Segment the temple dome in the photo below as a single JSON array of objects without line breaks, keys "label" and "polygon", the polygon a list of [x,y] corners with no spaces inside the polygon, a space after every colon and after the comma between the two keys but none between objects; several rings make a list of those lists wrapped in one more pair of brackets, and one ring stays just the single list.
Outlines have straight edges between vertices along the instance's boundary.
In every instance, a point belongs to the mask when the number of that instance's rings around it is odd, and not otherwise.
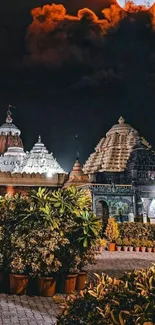
[{"label": "temple dome", "polygon": [[65,173],[56,160],[53,156],[53,154],[48,152],[48,151],[45,146],[42,142],[40,137],[39,135],[38,141],[33,147],[29,154],[28,152],[26,158],[24,161],[23,166],[21,166],[20,172],[22,173],[26,173],[30,174],[34,173],[45,174],[49,177],[50,177],[54,174],[63,173],[61,174]]},{"label": "temple dome", "polygon": [[21,139],[20,136],[21,132],[13,123],[12,114],[9,107],[7,114],[6,122],[0,127],[0,154],[4,154],[4,152],[6,152],[9,147],[19,147],[23,148],[23,144]]},{"label": "temple dome", "polygon": [[[98,172],[105,172],[103,171],[112,172],[123,172],[125,169],[130,155],[138,141],[139,141],[140,137],[137,131],[132,127],[128,124],[126,124],[124,118],[120,117],[117,124],[116,124],[107,132],[105,137],[101,139],[99,143],[95,149],[95,152],[90,155],[83,168],[84,174],[92,174]],[[149,145],[143,138],[142,140],[143,144],[147,147]]]},{"label": "temple dome", "polygon": [[0,171],[5,172],[9,172],[13,173],[17,171],[23,163],[25,159],[26,155],[22,147],[9,147],[7,151],[0,157]]}]

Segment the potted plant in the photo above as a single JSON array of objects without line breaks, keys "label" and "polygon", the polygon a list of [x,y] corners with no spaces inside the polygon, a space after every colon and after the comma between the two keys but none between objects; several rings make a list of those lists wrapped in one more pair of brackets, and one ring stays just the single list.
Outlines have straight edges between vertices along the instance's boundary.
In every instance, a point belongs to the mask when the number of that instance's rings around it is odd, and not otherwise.
[{"label": "potted plant", "polygon": [[22,295],[26,294],[27,287],[28,283],[29,276],[28,276],[26,268],[25,261],[21,256],[18,256],[18,254],[14,253],[12,257],[12,258],[10,266],[10,276],[9,274],[10,280],[10,292],[11,294]]},{"label": "potted plant", "polygon": [[107,241],[106,238],[100,238],[98,241],[99,250],[100,252],[104,251],[107,245]]},{"label": "potted plant", "polygon": [[88,263],[91,264],[95,264],[96,260],[95,258],[96,254],[96,249],[97,249],[96,245],[91,245],[83,254],[80,258],[81,260],[78,266],[78,270],[79,268],[76,284],[76,290],[81,291],[79,290],[84,290],[86,285],[87,277],[87,271],[85,271],[84,267],[88,265]]},{"label": "potted plant", "polygon": [[130,243],[128,238],[123,238],[122,243],[123,247],[123,251],[126,252],[128,251],[128,246],[129,248]]},{"label": "potted plant", "polygon": [[121,251],[122,247],[122,240],[119,236],[116,240],[116,249],[117,251]]},{"label": "potted plant", "polygon": [[133,241],[133,245],[135,252],[139,252],[140,250],[141,243],[140,239],[134,239],[133,237],[132,243]]},{"label": "potted plant", "polygon": [[146,252],[146,247],[147,243],[146,239],[141,239],[141,252]]},{"label": "potted plant", "polygon": [[28,272],[28,267],[26,249],[26,235],[24,234],[20,236],[18,231],[15,230],[14,233],[11,233],[11,249],[8,261],[8,263],[7,267],[10,274],[9,276],[10,278],[10,293],[14,294],[21,295],[25,294],[26,292],[29,277]]},{"label": "potted plant", "polygon": [[108,221],[108,223],[105,231],[105,235],[107,238],[109,242],[108,247],[109,251],[115,251],[115,249],[116,243],[115,245],[116,240],[119,236],[118,224],[116,222],[114,218],[109,218]]},{"label": "potted plant", "polygon": [[153,244],[154,243],[150,240],[147,240],[146,242],[147,252],[150,253],[152,252]]},{"label": "potted plant", "polygon": [[133,243],[133,238],[129,238],[129,251],[132,252],[133,252],[134,242]]},{"label": "potted plant", "polygon": [[56,280],[59,270],[62,265],[59,257],[61,248],[65,246],[69,241],[64,237],[63,233],[59,233],[56,229],[51,229],[51,226],[44,229],[32,230],[29,236],[29,241],[27,245],[27,258],[31,267],[31,274],[36,278],[37,288],[38,294],[42,296],[49,297],[54,296],[56,289]]}]

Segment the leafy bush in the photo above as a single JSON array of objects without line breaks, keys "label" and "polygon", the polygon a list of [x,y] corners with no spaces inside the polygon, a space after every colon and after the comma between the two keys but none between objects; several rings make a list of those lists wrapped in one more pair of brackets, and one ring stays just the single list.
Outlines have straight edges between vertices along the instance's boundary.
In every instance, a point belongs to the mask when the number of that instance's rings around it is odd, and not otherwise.
[{"label": "leafy bush", "polygon": [[58,325],[76,325],[80,324],[85,325],[94,325],[98,324],[103,325],[135,325],[133,324],[142,325],[147,325],[145,324],[153,325],[155,322],[155,264],[153,266],[145,270],[144,269],[138,270],[125,274],[121,280],[113,279],[106,275],[102,274],[102,276],[97,275],[97,283],[94,287],[91,285],[85,290],[78,295],[69,297],[67,302],[64,302],[63,307],[63,312],[58,321]]},{"label": "leafy bush", "polygon": [[146,223],[132,223],[126,222],[128,223],[124,223],[118,224],[118,225],[120,236],[122,239],[125,238],[129,238],[140,239],[144,238],[147,240],[154,240],[155,238],[155,226],[154,224]]},{"label": "leafy bush", "polygon": [[64,189],[60,189],[53,192],[41,187],[38,191],[32,190],[26,197],[18,194],[12,197],[8,196],[0,197],[0,225],[5,228],[5,238],[2,251],[1,246],[1,233],[0,238],[0,268],[6,269],[12,273],[27,274],[32,273],[38,275],[49,276],[57,272],[70,272],[77,271],[89,263],[94,263],[96,251],[96,241],[99,237],[101,226],[101,221],[92,213],[91,206],[91,199],[86,191],[79,190],[74,187]]}]

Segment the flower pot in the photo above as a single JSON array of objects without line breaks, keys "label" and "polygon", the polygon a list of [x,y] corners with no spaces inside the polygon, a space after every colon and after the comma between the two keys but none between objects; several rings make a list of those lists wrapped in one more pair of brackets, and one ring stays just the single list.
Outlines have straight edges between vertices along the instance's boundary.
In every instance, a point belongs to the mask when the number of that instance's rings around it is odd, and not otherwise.
[{"label": "flower pot", "polygon": [[77,277],[76,286],[76,290],[84,290],[85,289],[85,285],[87,277],[87,273],[85,271],[81,271],[78,275]]},{"label": "flower pot", "polygon": [[133,246],[129,246],[129,252],[133,252]]},{"label": "flower pot", "polygon": [[115,251],[116,244],[114,243],[109,243],[108,246],[108,250],[112,252]]},{"label": "flower pot", "polygon": [[66,275],[65,280],[65,286],[64,290],[65,292],[63,293],[67,294],[71,294],[74,290],[75,291],[76,284],[77,278],[78,275],[76,274],[72,274],[70,275]]},{"label": "flower pot", "polygon": [[101,252],[105,249],[101,246],[99,248],[100,253]]},{"label": "flower pot", "polygon": [[26,294],[26,291],[28,283],[28,276],[24,275],[18,275],[10,274],[10,293],[13,294],[18,295],[22,295]]},{"label": "flower pot", "polygon": [[128,251],[128,246],[123,246],[123,251],[126,252]]},{"label": "flower pot", "polygon": [[121,251],[122,247],[120,246],[116,246],[116,249],[119,253]]},{"label": "flower pot", "polygon": [[147,247],[147,252],[150,253],[152,252],[152,247]]},{"label": "flower pot", "polygon": [[47,297],[51,297],[55,295],[56,289],[56,280],[52,277],[38,277],[37,280],[38,294],[41,296]]},{"label": "flower pot", "polygon": [[153,247],[153,251],[155,254],[155,247]]},{"label": "flower pot", "polygon": [[138,252],[140,251],[140,247],[135,247],[135,251]]},{"label": "flower pot", "polygon": [[146,247],[141,247],[141,252],[145,252],[146,251]]}]

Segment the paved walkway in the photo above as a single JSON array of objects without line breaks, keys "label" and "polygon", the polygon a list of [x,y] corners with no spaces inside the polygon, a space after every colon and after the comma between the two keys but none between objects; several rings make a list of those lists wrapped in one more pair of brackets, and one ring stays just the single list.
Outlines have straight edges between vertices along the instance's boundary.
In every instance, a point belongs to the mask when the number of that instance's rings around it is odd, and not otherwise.
[{"label": "paved walkway", "polygon": [[[0,294],[0,325],[56,325],[56,318],[60,312],[59,305],[55,304],[52,298],[37,297],[19,296],[13,296],[4,294]],[[94,266],[88,266],[88,273],[89,279],[94,279],[94,272],[98,272],[100,273],[104,272],[110,275],[118,277],[122,276],[124,271],[129,271],[135,268],[148,267],[153,261],[155,264],[155,253],[134,253],[115,252],[111,253],[105,250],[97,259],[97,264]]]}]

